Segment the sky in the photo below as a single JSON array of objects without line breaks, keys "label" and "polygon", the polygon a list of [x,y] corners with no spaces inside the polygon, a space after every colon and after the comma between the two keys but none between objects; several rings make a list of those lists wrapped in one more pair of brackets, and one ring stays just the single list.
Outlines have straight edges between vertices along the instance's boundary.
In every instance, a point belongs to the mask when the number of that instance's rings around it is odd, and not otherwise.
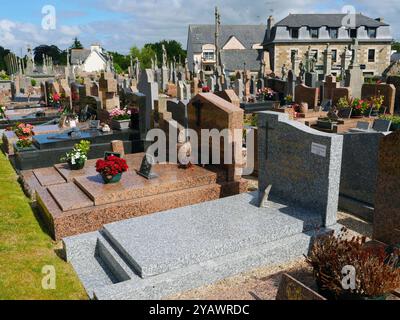
[{"label": "sky", "polygon": [[[266,24],[268,16],[273,15],[277,21],[292,13],[341,13],[344,6],[353,6],[356,12],[360,12],[372,18],[383,17],[386,23],[391,25],[392,32],[394,39],[400,39],[400,0],[351,0],[347,1],[335,0],[205,0],[49,0],[8,0],[2,2],[2,7],[0,13],[0,46],[11,49],[18,55],[25,54],[28,44],[32,47],[43,44],[54,44],[63,50],[72,44],[74,37],[78,37],[85,47],[89,47],[93,43],[100,43],[106,50],[127,53],[133,45],[141,47],[146,43],[156,42],[162,40],[177,40],[186,48],[188,29],[188,24],[209,24],[214,23],[214,7],[219,6],[222,24]],[[53,6],[55,14],[47,10],[42,11],[47,6]]]}]

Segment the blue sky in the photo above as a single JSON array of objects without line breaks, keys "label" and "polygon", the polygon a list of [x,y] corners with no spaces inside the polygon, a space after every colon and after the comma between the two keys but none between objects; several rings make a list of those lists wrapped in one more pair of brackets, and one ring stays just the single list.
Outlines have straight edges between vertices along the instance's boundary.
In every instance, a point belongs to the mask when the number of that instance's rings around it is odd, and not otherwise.
[{"label": "blue sky", "polygon": [[[384,17],[386,22],[392,26],[392,32],[395,39],[400,39],[400,0],[381,0],[377,1],[365,0],[338,1],[320,0],[254,0],[250,1],[236,0],[95,0],[9,0],[3,1],[0,13],[0,45],[12,49],[18,54],[25,51],[28,44],[32,46],[43,44],[55,44],[64,49],[72,43],[72,39],[77,36],[86,47],[95,42],[100,42],[106,50],[119,51],[126,54],[132,45],[142,46],[146,43],[166,39],[174,39],[181,42],[186,48],[187,28],[189,24],[213,23],[213,13],[215,4],[220,7],[222,18],[222,23],[237,24],[256,24],[265,23],[269,15],[274,15],[277,21],[290,13],[328,13],[341,12],[344,5],[353,5],[357,11],[373,18]],[[56,10],[56,30],[43,30],[41,25],[43,17],[42,8],[46,5],[53,5]]]}]

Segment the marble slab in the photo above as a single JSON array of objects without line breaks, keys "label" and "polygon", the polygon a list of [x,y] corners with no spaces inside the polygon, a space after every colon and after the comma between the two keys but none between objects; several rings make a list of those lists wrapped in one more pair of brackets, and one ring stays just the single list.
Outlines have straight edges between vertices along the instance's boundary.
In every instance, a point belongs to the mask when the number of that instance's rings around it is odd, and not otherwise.
[{"label": "marble slab", "polygon": [[95,206],[94,204],[77,186],[73,183],[67,183],[60,185],[56,185],[48,187],[48,190],[60,208],[63,212]]},{"label": "marble slab", "polygon": [[98,174],[90,176],[81,176],[74,179],[75,183],[94,201],[96,205],[108,204],[131,199],[140,198],[183,189],[216,183],[217,175],[214,173],[200,167],[195,166],[187,170],[181,169],[176,165],[155,165],[152,170],[160,177],[150,180],[139,175],[133,170],[124,173],[120,182],[115,184],[104,184],[102,177]]},{"label": "marble slab", "polygon": [[47,168],[45,168],[33,170],[33,172],[36,177],[42,186],[44,187],[61,184],[65,183],[66,181],[58,172],[55,168],[51,167]]},{"label": "marble slab", "polygon": [[272,239],[276,240],[285,235],[300,233],[313,226],[321,225],[321,217],[317,214],[297,208],[290,207],[272,202],[269,208],[260,208],[254,204],[257,202],[257,193],[252,193],[216,200],[152,215],[123,221],[105,226],[103,230],[107,237],[137,271],[142,278],[150,277],[222,256],[265,243]]}]

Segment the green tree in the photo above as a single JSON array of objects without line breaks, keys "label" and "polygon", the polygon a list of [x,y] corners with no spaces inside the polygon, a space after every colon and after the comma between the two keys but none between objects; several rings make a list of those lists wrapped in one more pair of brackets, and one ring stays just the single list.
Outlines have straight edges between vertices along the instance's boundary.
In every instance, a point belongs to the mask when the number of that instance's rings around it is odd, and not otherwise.
[{"label": "green tree", "polygon": [[141,49],[140,50],[137,46],[133,46],[130,50],[130,55],[134,58],[132,59],[138,58],[140,61],[142,70],[143,69],[150,68],[151,66],[151,61],[154,57],[156,53],[154,52],[152,48],[146,46]]},{"label": "green tree", "polygon": [[0,71],[2,70],[7,71],[6,63],[5,62],[5,56],[7,56],[10,52],[10,50],[6,49],[1,46],[0,47]]},{"label": "green tree", "polygon": [[151,48],[157,55],[158,62],[159,66],[161,66],[162,60],[162,45],[164,45],[166,50],[169,61],[170,60],[171,62],[174,56],[178,62],[180,56],[181,62],[183,64],[187,56],[187,51],[182,48],[182,44],[174,40],[162,40],[162,41],[155,43],[150,43],[145,45],[144,47],[147,48]]},{"label": "green tree", "polygon": [[82,44],[78,39],[79,38],[75,37],[74,40],[73,44],[71,45],[70,49],[82,49],[84,48]]},{"label": "green tree", "polygon": [[392,50],[397,50],[395,51],[400,52],[400,42],[397,42],[397,41],[393,43],[392,46]]},{"label": "green tree", "polygon": [[[40,64],[44,63],[43,62],[43,53],[47,56],[52,58],[54,64],[61,64],[61,63],[63,59],[63,53],[57,46],[53,45],[41,45],[33,49],[35,63]],[[65,56],[65,60],[66,62],[66,58]]]},{"label": "green tree", "polygon": [[117,73],[123,73],[127,72],[130,65],[130,56],[128,55],[123,55],[117,52],[108,52],[110,53],[113,59],[114,65],[117,71],[117,64],[120,69],[120,72]]}]

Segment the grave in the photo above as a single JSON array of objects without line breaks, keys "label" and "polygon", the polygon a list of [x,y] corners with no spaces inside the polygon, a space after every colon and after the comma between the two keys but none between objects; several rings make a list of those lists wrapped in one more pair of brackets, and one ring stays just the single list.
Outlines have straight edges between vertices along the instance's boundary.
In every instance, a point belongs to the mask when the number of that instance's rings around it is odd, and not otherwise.
[{"label": "grave", "polygon": [[380,95],[384,96],[384,101],[382,106],[387,107],[387,112],[393,115],[394,113],[396,90],[395,86],[392,84],[386,84],[382,83],[384,84],[363,84],[361,90],[361,98],[364,99],[368,99],[374,96],[380,96]]},{"label": "grave", "polygon": [[[339,207],[347,212],[349,212],[367,221],[373,222],[373,217],[375,202],[378,168],[379,146],[381,141],[388,133],[370,132],[363,132],[351,132],[343,134],[343,154],[341,178],[340,189]],[[366,121],[365,124],[370,125]]]},{"label": "grave", "polygon": [[[209,284],[258,267],[286,262],[308,253],[313,236],[321,235],[333,229],[337,230],[336,218],[342,143],[342,137],[318,132],[288,119],[288,115],[270,112],[261,112],[259,121],[260,163],[259,192],[248,193],[180,208],[106,225],[100,231],[63,239],[66,258],[73,266],[90,297],[101,300],[116,299],[162,299],[171,295]],[[270,196],[265,206],[259,207],[260,197],[267,185],[272,185]],[[279,161],[289,173],[281,169],[273,170]]]},{"label": "grave", "polygon": [[388,135],[381,140],[379,148],[379,153],[376,196],[375,199],[374,224],[373,238],[388,244],[400,244],[400,190],[399,186],[400,176],[400,131],[395,131]]},{"label": "grave", "polygon": [[116,140],[122,140],[127,153],[143,152],[143,143],[140,138],[138,130],[128,129],[129,130],[104,132],[96,129],[79,130],[73,135],[68,134],[69,130],[63,132],[37,135],[32,138],[33,144],[33,150],[27,151],[16,152],[13,160],[17,170],[25,170],[49,167],[60,162],[60,158],[72,149],[75,144],[82,140],[87,140],[91,142],[91,148],[88,157],[91,159],[102,157],[105,151],[111,151],[111,141]]}]

